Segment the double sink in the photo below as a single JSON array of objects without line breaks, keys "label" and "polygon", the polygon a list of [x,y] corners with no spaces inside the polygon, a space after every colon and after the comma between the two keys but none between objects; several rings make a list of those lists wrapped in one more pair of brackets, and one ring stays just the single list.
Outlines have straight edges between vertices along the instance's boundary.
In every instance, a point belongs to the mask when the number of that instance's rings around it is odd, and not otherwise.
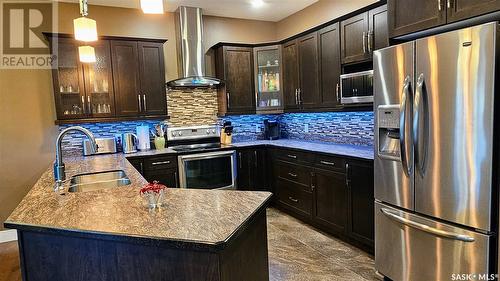
[{"label": "double sink", "polygon": [[130,180],[123,170],[117,170],[113,171],[110,171],[91,173],[75,175],[76,176],[71,177],[68,192],[78,192],[93,191],[102,189],[113,188],[127,185],[132,184]]}]

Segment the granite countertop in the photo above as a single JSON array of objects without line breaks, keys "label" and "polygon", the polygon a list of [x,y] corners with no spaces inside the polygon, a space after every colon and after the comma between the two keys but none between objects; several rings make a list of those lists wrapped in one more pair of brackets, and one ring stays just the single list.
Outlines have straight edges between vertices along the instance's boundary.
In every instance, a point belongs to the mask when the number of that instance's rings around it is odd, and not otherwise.
[{"label": "granite countertop", "polygon": [[130,185],[114,188],[60,195],[54,192],[53,168],[48,168],[5,222],[7,228],[59,231],[68,231],[85,234],[102,235],[106,237],[128,237],[171,242],[179,244],[193,244],[211,247],[225,244],[253,215],[264,207],[272,194],[267,192],[173,189],[167,189],[165,196],[165,206],[158,210],[150,211],[138,190],[147,182],[133,167],[122,154],[83,157],[69,157],[64,160],[68,179],[77,174],[101,171],[124,170],[131,181]]},{"label": "granite countertop", "polygon": [[[224,145],[219,149],[228,149],[242,147],[247,147],[263,145],[284,148],[297,149],[315,152],[344,156],[370,160],[374,160],[374,150],[373,146],[352,145],[346,144],[337,144],[328,142],[308,141],[284,139],[277,140],[260,140],[236,142],[230,145]],[[155,150],[155,149],[128,154],[125,156],[130,158],[137,157],[158,156],[171,154],[175,155],[179,153],[171,148],[164,148],[166,149]]]},{"label": "granite countertop", "polygon": [[246,141],[233,143],[233,146],[238,147],[245,147],[263,145],[285,148],[298,149],[322,153],[353,157],[358,158],[372,160],[374,159],[374,150],[373,146],[367,146],[343,144],[339,144],[324,142],[307,141],[284,139],[280,139],[278,140],[268,140]]}]

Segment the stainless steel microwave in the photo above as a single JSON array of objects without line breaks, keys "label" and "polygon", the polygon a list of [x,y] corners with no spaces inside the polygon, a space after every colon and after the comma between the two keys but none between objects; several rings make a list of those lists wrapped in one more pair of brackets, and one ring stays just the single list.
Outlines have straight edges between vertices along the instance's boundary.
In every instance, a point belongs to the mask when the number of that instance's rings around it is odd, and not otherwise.
[{"label": "stainless steel microwave", "polygon": [[356,73],[344,74],[340,76],[340,80],[341,104],[373,103],[373,69],[368,71],[358,72]]}]

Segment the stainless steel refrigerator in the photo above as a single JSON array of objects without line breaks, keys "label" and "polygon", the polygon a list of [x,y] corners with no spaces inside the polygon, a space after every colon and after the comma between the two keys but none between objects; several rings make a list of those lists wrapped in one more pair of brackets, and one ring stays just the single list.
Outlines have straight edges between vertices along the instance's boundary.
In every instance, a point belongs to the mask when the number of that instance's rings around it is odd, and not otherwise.
[{"label": "stainless steel refrigerator", "polygon": [[406,280],[460,280],[458,274],[476,274],[476,280],[496,270],[496,231],[497,174],[493,169],[498,166],[497,150],[500,146],[494,130],[495,90],[498,26],[496,22],[446,33],[383,49],[374,53],[375,162],[375,264],[378,272],[395,281]]}]

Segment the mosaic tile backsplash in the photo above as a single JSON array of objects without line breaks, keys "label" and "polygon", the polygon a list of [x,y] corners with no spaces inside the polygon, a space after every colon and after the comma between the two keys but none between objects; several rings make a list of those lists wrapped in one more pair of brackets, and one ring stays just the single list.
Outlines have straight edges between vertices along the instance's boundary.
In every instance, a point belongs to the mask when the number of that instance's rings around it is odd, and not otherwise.
[{"label": "mosaic tile backsplash", "polygon": [[[324,113],[293,113],[277,115],[247,115],[227,116],[219,119],[220,125],[225,121],[231,121],[234,128],[233,141],[238,142],[264,139],[264,132],[263,123],[264,119],[277,120],[281,123],[281,130],[282,138],[338,143],[342,144],[373,145],[373,112],[328,112]],[[132,121],[128,122],[98,123],[89,123],[66,125],[60,125],[61,130],[73,125],[77,125],[82,126],[92,131],[96,137],[112,137],[116,134],[136,131],[136,126],[143,125],[147,125],[153,128],[159,121]],[[81,149],[83,136],[78,133],[72,133],[65,137],[63,141],[63,146],[64,150],[70,150]]]},{"label": "mosaic tile backsplash", "polygon": [[[90,123],[72,124],[60,125],[59,128],[60,131],[72,126],[81,126],[89,130],[93,133],[96,138],[104,138],[113,137],[117,134],[130,133],[136,133],[136,126],[146,125],[153,129],[156,124],[160,121],[143,120],[145,121],[126,121],[120,122],[98,123]],[[81,152],[82,146],[82,141],[86,137],[81,134],[76,132],[74,133],[69,133],[64,137],[63,142],[63,150],[67,151],[80,150]]]},{"label": "mosaic tile backsplash", "polygon": [[278,120],[281,124],[281,130],[282,138],[338,143],[345,144],[368,145],[373,145],[373,131],[374,129],[373,112],[325,112],[323,113],[293,113],[277,115],[245,115],[224,117],[223,120],[232,122],[234,129],[233,139],[235,142],[249,140],[256,140],[264,138],[263,131],[263,119]]}]

